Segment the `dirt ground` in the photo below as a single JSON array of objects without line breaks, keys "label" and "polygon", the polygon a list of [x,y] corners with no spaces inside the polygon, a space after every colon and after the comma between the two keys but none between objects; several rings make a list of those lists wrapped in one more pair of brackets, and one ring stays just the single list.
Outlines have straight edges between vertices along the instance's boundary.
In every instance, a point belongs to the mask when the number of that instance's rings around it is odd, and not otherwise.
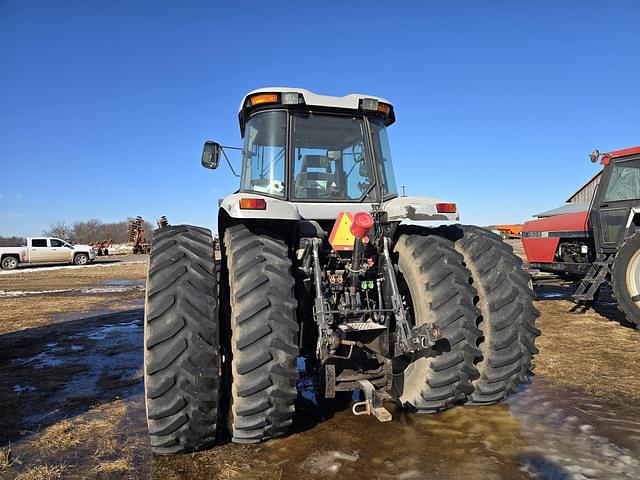
[{"label": "dirt ground", "polygon": [[146,273],[146,259],[135,258],[122,260],[121,259],[105,260],[87,267],[44,267],[21,269],[0,274],[0,335],[26,328],[31,328],[61,321],[69,321],[74,317],[81,318],[93,313],[126,308],[143,296]]},{"label": "dirt ground", "polygon": [[534,380],[508,401],[489,407],[458,407],[439,414],[411,415],[392,408],[394,420],[384,425],[368,417],[354,417],[350,412],[350,397],[341,398],[322,411],[301,398],[293,432],[289,436],[257,445],[224,444],[208,451],[186,456],[156,457],[149,452],[144,417],[142,374],[142,334],[145,263],[123,263],[83,269],[39,270],[0,276],[0,479],[111,478],[204,479],[367,478],[427,478],[529,479],[640,478],[640,382],[635,369],[640,360],[640,332],[620,323],[621,317],[606,293],[595,308],[582,314],[571,313],[571,286],[551,277],[536,281],[541,333]]}]

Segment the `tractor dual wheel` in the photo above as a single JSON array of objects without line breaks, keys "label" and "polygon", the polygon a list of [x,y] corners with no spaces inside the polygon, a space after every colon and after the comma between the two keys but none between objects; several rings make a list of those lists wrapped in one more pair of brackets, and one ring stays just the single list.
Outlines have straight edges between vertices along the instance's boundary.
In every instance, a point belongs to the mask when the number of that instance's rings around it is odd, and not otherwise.
[{"label": "tractor dual wheel", "polygon": [[479,346],[482,356],[476,367],[481,375],[473,381],[474,390],[468,397],[468,404],[490,404],[498,402],[516,391],[518,385],[528,382],[532,367],[532,358],[538,351],[534,343],[540,332],[534,325],[539,313],[533,305],[534,294],[527,274],[522,268],[522,260],[513,253],[511,247],[503,242],[499,236],[479,227],[456,225],[445,228],[446,236],[455,242],[455,249],[462,254],[466,268],[470,271],[474,286],[478,295],[477,306],[482,314],[478,326],[482,332],[482,340]]},{"label": "tractor dual wheel", "polygon": [[161,454],[190,452],[211,446],[216,442],[220,372],[220,367],[217,288],[212,234],[210,230],[193,226],[181,225],[162,228],[156,232],[149,263],[144,326],[144,372],[147,421],[153,452]]},{"label": "tractor dual wheel", "polygon": [[433,322],[444,337],[437,341],[431,350],[422,355],[404,355],[393,360],[393,390],[395,398],[407,409],[422,412],[432,412],[442,410],[463,402],[473,391],[472,381],[479,376],[474,364],[481,354],[476,345],[481,333],[475,326],[480,313],[474,304],[476,291],[469,281],[470,275],[463,263],[463,256],[455,250],[452,242],[438,235],[402,234],[393,249],[397,256],[399,290],[409,311],[410,322],[414,325]]},{"label": "tractor dual wheel", "polygon": [[299,328],[296,318],[297,303],[294,293],[294,279],[287,246],[284,240],[271,235],[254,233],[242,225],[235,225],[227,229],[224,236],[225,253],[227,261],[228,290],[231,369],[231,390],[228,423],[233,441],[239,443],[255,443],[286,433],[292,423],[297,395],[296,385],[298,377],[297,365]]},{"label": "tractor dual wheel", "polygon": [[634,324],[636,328],[640,328],[640,232],[637,232],[627,237],[620,247],[614,261],[611,275],[612,291],[615,300],[619,309],[625,316],[628,321]]}]

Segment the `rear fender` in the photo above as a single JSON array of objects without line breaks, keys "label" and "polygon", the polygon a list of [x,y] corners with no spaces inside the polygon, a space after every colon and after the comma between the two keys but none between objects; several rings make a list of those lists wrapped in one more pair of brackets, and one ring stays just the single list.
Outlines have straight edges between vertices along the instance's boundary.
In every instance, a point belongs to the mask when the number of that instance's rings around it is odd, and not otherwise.
[{"label": "rear fender", "polygon": [[388,201],[383,203],[383,209],[387,214],[387,219],[392,222],[405,220],[424,221],[454,222],[459,220],[459,215],[457,211],[454,213],[438,213],[436,204],[446,202],[434,198],[407,196],[409,197],[397,197]]},{"label": "rear fender", "polygon": [[[270,197],[249,193],[236,193],[226,197],[220,201],[220,209],[224,210],[230,218],[239,219],[243,219],[288,220],[297,221],[301,218],[298,210],[295,205],[290,202]],[[240,209],[240,199],[247,198],[264,199],[266,203],[266,209],[262,210],[244,209]]]},{"label": "rear fender", "polygon": [[[218,233],[221,250],[224,255],[224,247],[223,243],[225,230],[231,226],[238,224],[242,224],[255,231],[270,232],[282,237],[290,247],[294,248],[296,241],[297,226],[301,219],[297,208],[289,202],[269,197],[248,193],[237,193],[228,196],[221,200],[218,212]],[[241,198],[260,198],[266,201],[266,210],[240,209],[240,202]]]}]

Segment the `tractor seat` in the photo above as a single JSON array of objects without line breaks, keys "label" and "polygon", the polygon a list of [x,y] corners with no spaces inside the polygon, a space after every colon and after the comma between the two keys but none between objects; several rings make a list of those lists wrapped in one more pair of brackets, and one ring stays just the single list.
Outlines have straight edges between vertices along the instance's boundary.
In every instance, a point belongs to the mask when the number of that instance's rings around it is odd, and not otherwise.
[{"label": "tractor seat", "polygon": [[331,167],[329,159],[325,156],[319,155],[305,155],[302,159],[301,170],[294,183],[295,192],[296,198],[319,198],[329,196],[331,187],[334,184],[335,178],[331,171]]}]

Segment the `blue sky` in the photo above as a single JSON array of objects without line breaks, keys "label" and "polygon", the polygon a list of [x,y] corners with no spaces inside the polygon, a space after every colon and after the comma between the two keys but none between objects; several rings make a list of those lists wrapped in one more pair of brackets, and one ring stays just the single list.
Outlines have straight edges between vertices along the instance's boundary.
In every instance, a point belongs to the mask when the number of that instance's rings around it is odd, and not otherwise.
[{"label": "blue sky", "polygon": [[433,196],[457,202],[464,222],[482,224],[524,221],[536,212],[557,206],[597,169],[586,157],[594,147],[604,151],[640,144],[640,35],[640,3],[633,1],[583,2],[273,2],[48,1],[0,0],[0,235],[35,235],[59,218],[71,222],[91,218],[115,221],[140,214],[151,221],[166,214],[172,222],[214,226],[218,199],[236,188],[237,181],[225,166],[214,172],[199,167],[202,142],[208,138],[229,145],[240,145],[236,110],[243,94],[251,89],[276,85],[300,86],[322,94],[341,95],[356,91],[386,97],[394,103],[398,122],[389,131],[398,184],[407,186],[407,194]]}]

